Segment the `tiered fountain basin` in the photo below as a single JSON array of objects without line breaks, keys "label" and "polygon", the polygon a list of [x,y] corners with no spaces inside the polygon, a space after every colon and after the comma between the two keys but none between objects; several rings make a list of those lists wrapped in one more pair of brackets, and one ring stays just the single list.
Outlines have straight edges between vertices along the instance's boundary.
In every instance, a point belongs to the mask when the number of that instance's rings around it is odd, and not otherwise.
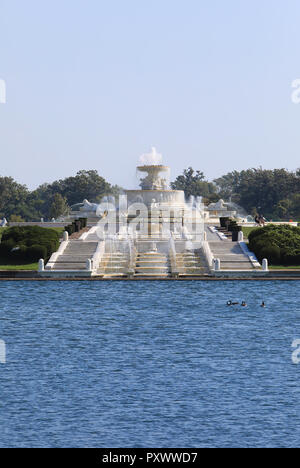
[{"label": "tiered fountain basin", "polygon": [[184,208],[185,206],[185,197],[183,191],[167,190],[126,190],[125,193],[127,196],[128,206],[129,206],[135,203],[143,203],[149,208],[153,207],[153,203],[158,203],[161,208]]}]

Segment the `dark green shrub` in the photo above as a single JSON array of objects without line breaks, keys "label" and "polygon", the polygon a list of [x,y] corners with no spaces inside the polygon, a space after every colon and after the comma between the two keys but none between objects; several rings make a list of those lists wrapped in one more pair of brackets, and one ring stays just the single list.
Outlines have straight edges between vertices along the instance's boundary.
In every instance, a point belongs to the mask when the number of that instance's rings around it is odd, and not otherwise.
[{"label": "dark green shrub", "polygon": [[220,224],[222,228],[226,228],[227,227],[227,223],[229,223],[230,219],[229,217],[221,217],[220,220]]},{"label": "dark green shrub", "polygon": [[82,218],[78,219],[81,221],[81,228],[83,229],[87,227],[87,218]]},{"label": "dark green shrub", "polygon": [[299,266],[300,264],[300,252],[297,253],[291,256],[287,255],[284,260],[284,265],[290,266],[288,265],[295,266]]},{"label": "dark green shrub", "polygon": [[281,252],[282,264],[286,266],[290,266],[300,265],[300,251],[298,250],[284,249],[283,248]]},{"label": "dark green shrub", "polygon": [[87,225],[87,219],[85,218],[82,218],[74,220],[70,225],[69,225],[65,227],[65,231],[68,232],[69,235],[71,235],[75,232],[79,232],[80,230],[85,228]]},{"label": "dark green shrub", "polygon": [[80,232],[81,228],[81,222],[79,221],[75,221],[75,232]]},{"label": "dark green shrub", "polygon": [[31,245],[33,246],[27,248],[26,253],[26,260],[28,260],[30,262],[34,263],[40,260],[40,259],[44,259],[45,260],[47,258],[48,254],[46,247],[41,245]]},{"label": "dark green shrub", "polygon": [[[48,229],[35,226],[18,227],[20,226],[7,229],[2,236],[2,241],[0,245],[0,255],[4,258],[14,261],[26,261],[30,258],[30,261],[37,261],[31,259],[35,258],[39,259],[43,257],[46,261],[51,256],[53,252],[57,251],[59,247],[59,233],[52,229]],[[39,252],[39,258],[37,257]]]},{"label": "dark green shrub", "polygon": [[271,264],[277,264],[282,263],[286,265],[298,264],[300,251],[300,228],[288,225],[269,225],[264,228],[258,228],[251,232],[249,236],[249,248],[255,253],[260,261],[264,258],[268,258]]},{"label": "dark green shrub", "polygon": [[255,252],[258,257],[260,256],[260,250],[262,250],[264,248],[269,246],[269,243],[264,239],[262,239],[258,236],[249,242],[249,247],[251,251]]},{"label": "dark green shrub", "polygon": [[258,228],[254,229],[249,233],[248,238],[249,242],[253,240],[257,237],[259,237],[259,236],[264,234],[264,230],[261,228]]},{"label": "dark green shrub", "polygon": [[273,265],[280,265],[281,261],[281,252],[279,247],[275,246],[269,246],[267,247],[263,247],[260,251],[258,259],[261,261],[265,258],[268,259],[269,263]]},{"label": "dark green shrub", "polygon": [[50,258],[49,257],[53,254],[52,253],[58,250],[59,246],[59,243],[57,246],[57,243],[53,240],[46,240],[40,239],[40,240],[36,242],[37,243],[32,245],[38,245],[42,247],[46,250],[46,257]]},{"label": "dark green shrub", "polygon": [[228,231],[231,232],[235,230],[238,225],[236,221],[230,221],[230,224],[228,226]]},{"label": "dark green shrub", "polygon": [[11,252],[7,258],[10,260],[17,262],[22,261],[26,261],[26,257],[27,247],[24,245],[18,245],[20,246],[16,246]]},{"label": "dark green shrub", "polygon": [[231,231],[232,233],[232,240],[233,242],[237,242],[238,240],[238,232],[237,230],[235,231]]},{"label": "dark green shrub", "polygon": [[74,233],[74,229],[73,225],[69,225],[65,227],[65,231],[68,232],[69,236],[70,236]]},{"label": "dark green shrub", "polygon": [[12,250],[15,246],[15,244],[13,240],[5,240],[7,241],[2,241],[0,244],[0,254],[1,256],[7,258],[5,257],[9,256]]},{"label": "dark green shrub", "polygon": [[2,238],[2,242],[4,242],[10,240],[14,241],[14,245],[15,244],[23,238],[23,234],[21,230],[21,227],[15,226],[17,227],[10,228],[4,232]]}]

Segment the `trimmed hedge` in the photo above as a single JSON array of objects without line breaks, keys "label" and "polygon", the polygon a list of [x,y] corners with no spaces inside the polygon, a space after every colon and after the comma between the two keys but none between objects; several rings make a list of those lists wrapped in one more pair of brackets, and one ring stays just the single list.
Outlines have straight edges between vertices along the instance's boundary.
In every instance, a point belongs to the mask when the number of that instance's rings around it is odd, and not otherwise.
[{"label": "trimmed hedge", "polygon": [[11,261],[27,261],[30,263],[36,262],[40,259],[48,260],[52,254],[58,250],[59,246],[59,233],[52,229],[48,229],[35,226],[29,226],[23,227],[17,226],[6,229],[2,237],[2,241],[0,244],[0,256],[4,259]]},{"label": "trimmed hedge", "polygon": [[87,227],[87,218],[81,218],[74,220],[71,224],[65,227],[65,231],[68,232],[69,235],[71,235],[76,232],[81,232],[79,231]]},{"label": "trimmed hedge", "polygon": [[261,260],[265,258],[268,259],[269,263],[272,265],[278,265],[280,264],[281,256],[281,252],[279,247],[274,245],[275,246],[269,246],[265,247],[265,246],[260,250],[260,254]]},{"label": "trimmed hedge", "polygon": [[250,250],[252,250],[260,261],[265,258],[267,258],[271,265],[284,265],[288,266],[293,265],[300,265],[300,228],[287,225],[268,225],[267,227],[254,229],[248,236]]},{"label": "trimmed hedge", "polygon": [[228,226],[228,231],[231,232],[237,232],[242,231],[242,227],[238,225],[237,221],[230,219]]},{"label": "trimmed hedge", "polygon": [[230,222],[231,218],[227,217],[220,217],[220,224],[222,228],[227,228],[227,226]]}]

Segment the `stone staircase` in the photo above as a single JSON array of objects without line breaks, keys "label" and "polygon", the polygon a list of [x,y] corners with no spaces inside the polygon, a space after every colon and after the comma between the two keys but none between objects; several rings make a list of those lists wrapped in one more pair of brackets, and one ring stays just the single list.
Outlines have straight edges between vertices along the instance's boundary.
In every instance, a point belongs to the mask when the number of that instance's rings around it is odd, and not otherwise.
[{"label": "stone staircase", "polygon": [[104,254],[101,260],[98,268],[97,275],[102,276],[105,278],[112,277],[122,277],[128,275],[129,263],[129,258],[128,254],[120,252],[116,252],[114,253],[110,252]]},{"label": "stone staircase", "polygon": [[221,270],[257,270],[253,265],[249,259],[249,257],[245,255],[240,246],[238,242],[222,241],[217,242],[209,242],[209,245],[215,259],[220,259],[221,263]]},{"label": "stone staircase", "polygon": [[178,272],[179,276],[202,276],[208,273],[204,260],[200,255],[194,252],[187,252],[183,253],[176,253],[176,268]]},{"label": "stone staircase", "polygon": [[99,242],[99,236],[97,235],[97,231],[95,231],[92,227],[88,233],[84,241],[85,242]]},{"label": "stone staircase", "polygon": [[156,278],[168,277],[170,274],[170,266],[169,259],[167,255],[156,252],[150,252],[148,253],[138,253],[136,262],[135,271],[135,277],[158,277]]},{"label": "stone staircase", "polygon": [[[86,264],[87,260],[92,258],[97,248],[98,244],[97,242],[83,242],[79,240],[70,240],[63,254],[59,255],[52,268],[52,271],[63,270],[73,270],[77,271],[86,270]],[[50,266],[48,264],[44,270],[50,270]]]}]

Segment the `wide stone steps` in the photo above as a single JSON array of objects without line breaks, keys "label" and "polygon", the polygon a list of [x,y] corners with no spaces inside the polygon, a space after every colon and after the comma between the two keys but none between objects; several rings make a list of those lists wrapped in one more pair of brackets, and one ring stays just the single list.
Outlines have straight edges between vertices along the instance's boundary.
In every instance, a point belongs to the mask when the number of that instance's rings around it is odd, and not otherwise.
[{"label": "wide stone steps", "polygon": [[78,255],[72,254],[74,255],[63,255],[59,256],[57,262],[63,263],[64,262],[69,263],[69,262],[73,263],[77,263],[86,262],[87,258],[87,256],[85,255]]},{"label": "wide stone steps", "polygon": [[86,263],[81,262],[79,263],[67,262],[69,263],[64,262],[60,263],[56,262],[53,269],[51,270],[61,270],[65,271],[69,270],[73,271],[73,270],[77,271],[78,270],[83,271],[81,270],[86,270]]},{"label": "wide stone steps", "polygon": [[120,277],[128,275],[129,263],[129,258],[128,254],[120,252],[116,252],[114,253],[105,253],[102,258],[100,262],[97,274],[106,278],[111,277]]},{"label": "wide stone steps", "polygon": [[204,275],[206,272],[205,266],[199,256],[194,253],[177,253],[176,256],[176,266],[179,276],[197,276]]},{"label": "wide stone steps", "polygon": [[84,242],[76,240],[71,240],[62,254],[57,259],[52,268],[53,271],[58,270],[58,271],[65,270],[73,270],[78,271],[86,270],[86,266],[87,260],[92,258],[97,248],[98,244],[97,242]]},{"label": "wide stone steps", "polygon": [[70,241],[66,248],[64,252],[64,254],[68,254],[76,252],[79,253],[84,253],[88,252],[89,253],[94,252],[97,247],[98,243],[98,242],[95,241],[89,242],[77,240],[75,241]]},{"label": "wide stone steps", "polygon": [[153,277],[151,276],[160,277],[169,277],[170,271],[169,260],[167,256],[158,252],[151,252],[147,253],[139,253],[136,260],[135,272],[135,276],[140,277],[148,277],[146,276]]},{"label": "wide stone steps", "polygon": [[212,252],[215,259],[220,259],[221,265],[221,270],[254,270],[255,268],[252,263],[249,259],[243,252],[238,242],[224,241],[220,241],[218,242],[209,242],[210,247]]},{"label": "wide stone steps", "polygon": [[100,241],[100,237],[96,234],[98,233],[91,233],[93,234],[89,234],[86,238],[84,242],[88,241],[89,242],[98,242]]}]

